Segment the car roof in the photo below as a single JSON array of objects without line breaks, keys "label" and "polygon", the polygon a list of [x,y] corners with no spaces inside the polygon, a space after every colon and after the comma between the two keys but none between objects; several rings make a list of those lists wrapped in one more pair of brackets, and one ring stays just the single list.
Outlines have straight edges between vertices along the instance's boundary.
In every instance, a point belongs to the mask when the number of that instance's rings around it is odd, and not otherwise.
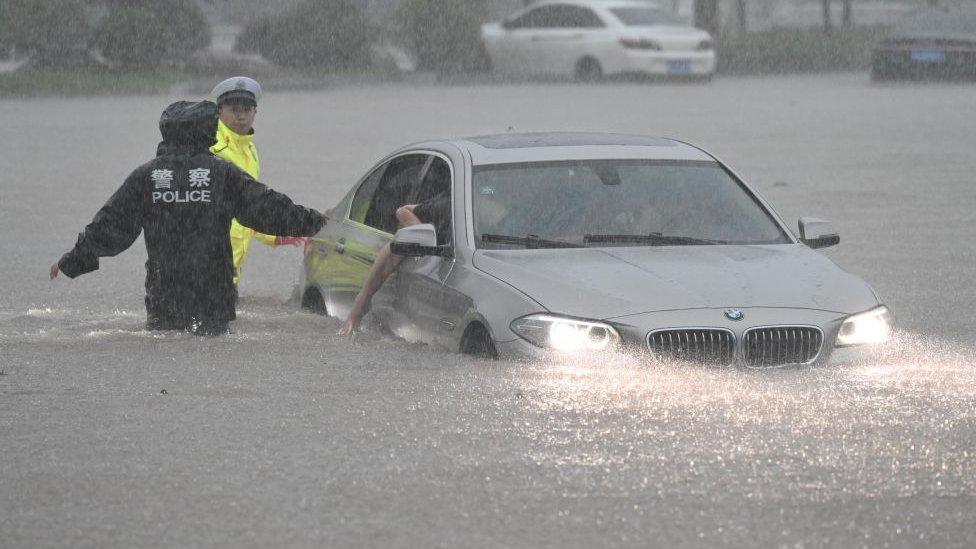
[{"label": "car roof", "polygon": [[540,132],[536,133],[511,133],[477,136],[448,140],[453,144],[468,153],[473,165],[569,160],[630,159],[716,161],[713,157],[696,147],[674,139],[641,135],[593,132]]}]

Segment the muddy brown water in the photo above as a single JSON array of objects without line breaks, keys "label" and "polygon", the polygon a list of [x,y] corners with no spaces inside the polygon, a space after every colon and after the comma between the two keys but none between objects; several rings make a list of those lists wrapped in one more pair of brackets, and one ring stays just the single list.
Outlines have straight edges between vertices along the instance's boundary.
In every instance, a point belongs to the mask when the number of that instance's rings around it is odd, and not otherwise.
[{"label": "muddy brown water", "polygon": [[895,313],[900,332],[889,348],[859,363],[824,368],[759,372],[645,364],[630,357],[528,364],[479,361],[385,337],[370,329],[352,342],[335,337],[336,321],[299,312],[289,300],[301,260],[299,250],[253,247],[241,288],[240,316],[232,336],[210,339],[142,332],[142,242],[80,279],[48,281],[46,272],[124,177],[156,149],[158,113],[174,96],[0,101],[0,231],[0,278],[0,530],[2,547],[254,546],[570,546],[821,545],[976,546],[976,292],[972,283],[976,194],[976,94],[972,85],[873,85],[856,75],[720,79],[706,86],[623,83],[587,86],[560,84],[383,85],[308,92],[268,91],[256,123],[265,181],[305,204],[329,208],[372,163],[398,145],[431,137],[536,130],[599,130],[672,136],[705,146],[755,184],[789,222],[805,214],[831,219],[843,240],[826,254],[873,285]]}]

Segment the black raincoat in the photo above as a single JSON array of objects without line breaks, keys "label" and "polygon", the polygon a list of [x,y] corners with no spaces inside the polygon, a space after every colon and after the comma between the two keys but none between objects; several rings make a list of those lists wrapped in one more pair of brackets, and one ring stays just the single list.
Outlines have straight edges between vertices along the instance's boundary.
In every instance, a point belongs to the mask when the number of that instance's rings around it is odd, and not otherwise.
[{"label": "black raincoat", "polygon": [[160,120],[162,139],[155,159],[135,169],[80,235],[73,249],[62,257],[58,264],[61,271],[71,278],[99,269],[99,257],[114,256],[125,250],[144,232],[148,258],[146,265],[146,304],[149,329],[186,329],[203,333],[224,331],[228,322],[235,318],[236,292],[229,230],[232,218],[263,233],[287,236],[312,236],[324,225],[324,218],[319,212],[296,205],[286,196],[269,189],[230,163],[211,155],[207,148],[214,143],[217,124],[216,105],[206,101],[198,103],[176,102],[165,109]]}]

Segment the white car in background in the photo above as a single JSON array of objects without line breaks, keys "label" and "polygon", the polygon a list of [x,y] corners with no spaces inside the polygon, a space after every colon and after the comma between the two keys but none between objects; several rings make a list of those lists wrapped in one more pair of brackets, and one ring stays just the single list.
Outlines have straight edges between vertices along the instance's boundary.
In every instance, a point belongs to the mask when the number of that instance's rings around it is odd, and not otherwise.
[{"label": "white car in background", "polygon": [[546,0],[532,4],[502,21],[482,25],[482,37],[494,70],[501,74],[526,75],[572,76],[583,81],[598,80],[607,75],[620,74],[642,74],[703,79],[710,79],[717,67],[713,39],[708,32],[695,28],[675,14],[653,3],[635,0]]}]

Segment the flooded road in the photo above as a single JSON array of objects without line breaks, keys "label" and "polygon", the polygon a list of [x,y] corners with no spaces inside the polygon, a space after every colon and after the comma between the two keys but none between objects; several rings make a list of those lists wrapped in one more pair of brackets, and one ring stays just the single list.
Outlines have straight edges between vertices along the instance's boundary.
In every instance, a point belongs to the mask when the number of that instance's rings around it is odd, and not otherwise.
[{"label": "flooded road", "polygon": [[267,92],[256,121],[264,181],[310,207],[330,208],[374,162],[398,145],[431,137],[516,131],[591,130],[665,135],[699,144],[729,163],[760,190],[791,224],[802,214],[830,219],[841,232],[841,246],[826,251],[840,266],[868,280],[892,309],[899,332],[888,349],[857,363],[825,368],[764,372],[653,365],[629,357],[525,364],[480,361],[390,339],[371,329],[350,342],[335,337],[336,320],[300,313],[290,298],[300,265],[300,251],[254,246],[245,268],[235,334],[215,339],[143,332],[143,243],[101,264],[101,270],[75,280],[47,281],[47,271],[126,175],[155,152],[158,113],[174,96],[0,102],[2,153],[0,343],[0,547],[98,546],[536,546],[543,547],[739,545],[974,546],[976,533],[976,287],[971,281],[974,264],[976,94],[970,84],[872,86],[862,74],[823,77],[719,79],[709,85],[391,85],[310,92]]}]

